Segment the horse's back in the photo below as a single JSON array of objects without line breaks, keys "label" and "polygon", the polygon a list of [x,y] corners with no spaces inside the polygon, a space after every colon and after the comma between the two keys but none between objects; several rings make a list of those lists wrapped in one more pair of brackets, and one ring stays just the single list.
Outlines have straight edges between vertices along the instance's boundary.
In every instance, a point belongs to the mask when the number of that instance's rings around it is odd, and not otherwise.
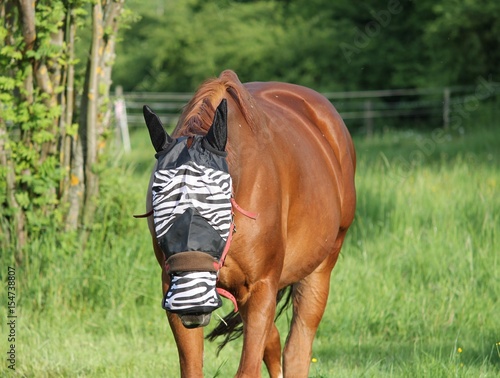
[{"label": "horse's back", "polygon": [[300,144],[290,146],[290,148],[301,148],[306,138],[310,139],[317,150],[323,150],[322,157],[333,170],[333,175],[340,195],[342,218],[341,227],[348,228],[354,218],[355,197],[354,177],[356,161],[355,152],[351,137],[341,117],[329,100],[319,93],[309,88],[293,84],[277,82],[253,82],[245,84],[246,88],[261,107],[268,118],[270,123],[269,127],[283,128],[287,134],[296,134],[296,140],[300,140]]},{"label": "horse's back", "polygon": [[251,164],[255,166],[267,166],[265,172],[260,171],[256,176],[252,190],[257,191],[262,188],[262,193],[257,197],[261,199],[255,206],[263,206],[257,211],[264,211],[269,215],[269,208],[279,208],[274,223],[276,239],[280,234],[285,251],[280,286],[285,286],[307,276],[323,262],[335,249],[336,241],[340,231],[349,227],[354,217],[355,199],[354,179],[355,159],[353,144],[348,131],[338,113],[330,102],[322,95],[310,89],[296,85],[276,82],[255,82],[244,84],[256,104],[265,116],[265,122],[258,127],[260,153]]}]

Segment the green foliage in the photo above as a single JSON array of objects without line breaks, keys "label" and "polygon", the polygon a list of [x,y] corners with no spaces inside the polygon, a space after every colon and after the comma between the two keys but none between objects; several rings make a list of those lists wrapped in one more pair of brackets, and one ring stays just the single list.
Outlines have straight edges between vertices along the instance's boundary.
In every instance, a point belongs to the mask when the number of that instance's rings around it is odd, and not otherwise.
[{"label": "green foliage", "polygon": [[[87,106],[79,104],[77,96],[83,93],[87,65],[77,66],[80,61],[88,62],[89,39],[84,45],[75,43],[93,21],[89,7],[95,3],[91,0],[50,1],[42,0],[34,3],[32,9],[11,0],[0,6],[2,13],[7,15],[0,25],[0,159],[4,167],[0,171],[0,226],[5,236],[0,239],[2,251],[14,251],[21,256],[20,248],[30,238],[35,239],[47,230],[60,230],[66,226],[65,219],[69,209],[68,194],[74,184],[73,171],[83,171],[88,157],[87,148],[89,141],[86,137],[88,128],[99,123],[98,141],[100,151],[110,135],[103,115],[97,120],[87,118],[78,125],[80,107],[84,113]],[[97,100],[100,114],[105,115],[109,108],[109,82],[105,82],[104,63],[107,72],[111,63],[112,48],[101,44],[99,65],[98,93]],[[113,8],[117,2],[101,2],[105,20],[109,9],[115,9],[117,18],[127,20],[130,16],[120,14],[121,4]],[[106,23],[105,39],[109,40],[114,35],[119,24],[114,17]],[[97,165],[90,170],[103,172],[103,168]],[[105,165],[105,159],[96,157],[98,164]],[[77,148],[78,137],[83,141],[82,149]],[[85,186],[78,195],[83,202]],[[79,160],[75,151],[84,151]],[[32,13],[34,20],[30,23],[31,17],[26,16]],[[74,84],[66,91],[70,82]]]},{"label": "green foliage", "polygon": [[128,90],[157,91],[192,91],[205,78],[217,75],[226,68],[234,69],[244,81],[277,80],[299,83],[323,91],[445,86],[473,84],[479,76],[499,76],[500,43],[498,39],[500,21],[496,16],[500,11],[500,4],[496,2],[478,1],[459,2],[452,0],[437,3],[433,1],[381,0],[366,2],[316,0],[280,1],[224,1],[206,2],[195,0],[184,2],[165,2],[150,0],[138,2],[131,1],[129,6],[143,18],[124,33],[117,60],[114,81]]},{"label": "green foliage", "polygon": [[457,2],[452,0],[446,0],[434,5],[433,9],[435,17],[429,24],[424,33],[424,39],[429,47],[429,51],[433,53],[434,63],[430,68],[432,76],[438,83],[457,82],[471,82],[479,76],[493,75],[498,80],[498,62],[500,58],[500,42],[498,37],[500,33],[500,21],[497,16],[500,11],[500,6],[498,2],[490,2],[485,0]]},{"label": "green foliage", "polygon": [[[45,27],[47,32],[42,32],[38,35],[37,42],[40,48],[36,50],[36,54],[21,55],[23,44],[19,31],[11,33],[16,41],[16,52],[11,53],[9,48],[15,46],[4,46],[0,64],[6,69],[2,71],[0,83],[2,106],[6,111],[1,114],[0,126],[8,132],[4,135],[5,152],[8,156],[16,175],[15,184],[16,189],[15,197],[22,211],[28,213],[28,224],[32,225],[32,231],[52,223],[48,211],[52,211],[57,203],[54,190],[58,186],[61,175],[57,162],[59,156],[55,150],[49,151],[48,147],[58,142],[57,122],[61,112],[61,107],[57,105],[47,106],[50,101],[49,95],[41,92],[39,88],[35,88],[31,95],[27,93],[26,80],[32,75],[31,64],[31,59],[35,59],[41,62],[48,62],[61,56],[61,47],[50,45],[50,32],[55,30],[53,24],[56,19],[61,16],[60,11],[56,5],[53,12],[41,13],[49,18],[41,17],[37,19],[37,25],[42,31]],[[9,214],[10,210],[5,208],[5,196],[0,201],[3,206],[2,213]],[[5,185],[7,171],[3,171],[0,181]],[[26,95],[33,97],[31,102],[26,101]],[[14,75],[8,74],[15,71]],[[6,193],[5,189],[1,192]]]}]

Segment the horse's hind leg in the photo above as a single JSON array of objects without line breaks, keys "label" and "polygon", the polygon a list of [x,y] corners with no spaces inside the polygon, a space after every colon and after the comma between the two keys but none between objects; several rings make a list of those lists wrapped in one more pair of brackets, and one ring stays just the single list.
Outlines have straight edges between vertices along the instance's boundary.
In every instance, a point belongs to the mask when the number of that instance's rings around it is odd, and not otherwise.
[{"label": "horse's hind leg", "polygon": [[284,353],[284,377],[307,377],[312,354],[312,345],[315,334],[325,309],[328,295],[329,281],[329,273],[325,271],[315,272],[293,286],[293,314],[291,328],[286,343]]},{"label": "horse's hind leg", "polygon": [[309,275],[293,286],[293,316],[290,330],[285,347],[283,368],[285,377],[307,377],[312,354],[312,344],[318,327],[324,312],[328,297],[329,291],[331,271],[336,263],[344,237],[345,233],[341,233],[336,240],[335,247],[330,256],[314,271]]}]

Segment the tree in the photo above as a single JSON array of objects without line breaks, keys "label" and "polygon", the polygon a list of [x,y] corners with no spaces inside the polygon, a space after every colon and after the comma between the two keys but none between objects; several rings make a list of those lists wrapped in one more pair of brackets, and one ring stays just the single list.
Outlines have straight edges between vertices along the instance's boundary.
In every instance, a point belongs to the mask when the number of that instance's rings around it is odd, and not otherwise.
[{"label": "tree", "polygon": [[432,65],[430,66],[429,79],[440,85],[448,85],[452,83],[466,83],[475,84],[480,77],[486,78],[491,77],[497,82],[500,74],[500,37],[500,17],[500,2],[483,0],[457,2],[452,0],[445,0],[433,5],[433,10],[436,15],[428,24],[423,37],[428,47],[427,51],[431,55]]},{"label": "tree", "polygon": [[[0,28],[0,164],[0,225],[1,229],[0,246],[3,250],[14,249],[18,263],[23,259],[22,249],[29,239],[49,227],[71,230],[90,225],[95,207],[95,200],[98,190],[98,166],[110,124],[109,92],[116,37],[125,0],[7,0],[0,4],[1,23]],[[89,20],[92,25],[90,49],[83,75],[79,74],[75,48],[78,35]]]},{"label": "tree", "polygon": [[130,4],[143,19],[126,32],[115,71],[116,82],[123,85],[126,90],[161,91],[192,91],[207,77],[218,75],[223,69],[231,68],[237,71],[243,81],[264,80],[280,80],[306,85],[321,91],[381,89],[461,85],[475,84],[478,77],[492,75],[495,79],[499,74],[500,45],[498,37],[500,30],[500,3],[486,0],[468,1],[445,0],[438,2],[427,0],[373,0],[369,2],[356,2],[345,0],[212,1],[192,0],[181,2],[164,2],[157,0],[130,0]]}]

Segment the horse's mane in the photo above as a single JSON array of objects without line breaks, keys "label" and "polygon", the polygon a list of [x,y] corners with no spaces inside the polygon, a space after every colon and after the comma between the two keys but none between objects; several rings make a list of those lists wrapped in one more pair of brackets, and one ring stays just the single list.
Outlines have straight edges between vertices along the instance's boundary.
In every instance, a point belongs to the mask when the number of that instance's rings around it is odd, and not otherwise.
[{"label": "horse's mane", "polygon": [[252,97],[243,86],[234,72],[230,70],[226,70],[217,78],[207,79],[198,89],[193,97],[185,107],[183,112],[180,117],[173,134],[176,137],[182,136],[205,135],[208,131],[212,123],[217,106],[219,105],[223,98],[227,98],[228,93],[236,103],[243,116],[251,128],[255,125],[259,116],[256,110],[256,106]]}]

